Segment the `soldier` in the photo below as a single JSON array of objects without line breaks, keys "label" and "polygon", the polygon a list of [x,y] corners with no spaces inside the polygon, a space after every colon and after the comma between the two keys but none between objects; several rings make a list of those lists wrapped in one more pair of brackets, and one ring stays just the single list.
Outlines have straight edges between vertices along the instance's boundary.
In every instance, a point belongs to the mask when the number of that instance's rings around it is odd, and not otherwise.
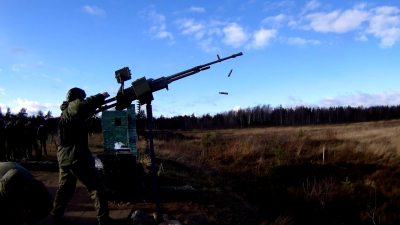
[{"label": "soldier", "polygon": [[28,131],[27,126],[28,128],[28,123],[26,123],[24,124],[24,128],[23,145],[23,150],[21,156],[24,157],[28,157],[27,154],[29,147],[32,147],[29,145],[28,136]]},{"label": "soldier", "polygon": [[14,131],[14,125],[13,121],[9,121],[5,128],[5,135],[7,147],[7,160],[11,161],[13,157],[16,157],[13,154],[15,146]]},{"label": "soldier", "polygon": [[60,107],[62,112],[59,124],[59,141],[60,145],[58,149],[57,155],[60,171],[59,188],[56,193],[53,212],[55,224],[65,224],[69,221],[63,216],[65,211],[66,206],[74,194],[77,179],[86,186],[90,195],[94,202],[97,213],[97,217],[100,225],[121,223],[121,221],[110,219],[109,214],[108,201],[106,195],[106,191],[104,183],[95,167],[95,161],[88,147],[88,137],[87,118],[94,113],[96,108],[100,107],[109,94],[106,92],[89,97],[85,99],[86,95],[83,89],[73,88],[68,91],[66,99]]},{"label": "soldier", "polygon": [[0,161],[6,161],[6,150],[5,145],[6,141],[5,136],[5,128],[4,124],[3,119],[4,118],[0,117]]},{"label": "soldier", "polygon": [[25,152],[24,157],[26,154],[26,157],[32,157],[32,144],[33,146],[36,154],[35,155],[37,159],[40,159],[42,155],[41,156],[41,151],[39,151],[39,149],[37,141],[37,134],[36,129],[29,119],[29,121],[26,126],[26,136],[27,148],[27,152]]},{"label": "soldier", "polygon": [[33,224],[37,221],[46,218],[52,210],[52,198],[43,183],[35,179],[31,173],[17,163],[11,162],[0,162],[0,217],[2,221],[7,221],[6,224]]},{"label": "soldier", "polygon": [[48,136],[47,131],[44,125],[45,124],[41,124],[38,129],[37,134],[40,144],[40,148],[39,150],[41,153],[43,148],[44,155],[47,156],[46,143]]},{"label": "soldier", "polygon": [[20,160],[22,157],[22,153],[24,152],[25,146],[25,127],[22,123],[20,118],[19,117],[14,125],[14,131],[13,135],[15,146],[13,152],[14,160]]}]

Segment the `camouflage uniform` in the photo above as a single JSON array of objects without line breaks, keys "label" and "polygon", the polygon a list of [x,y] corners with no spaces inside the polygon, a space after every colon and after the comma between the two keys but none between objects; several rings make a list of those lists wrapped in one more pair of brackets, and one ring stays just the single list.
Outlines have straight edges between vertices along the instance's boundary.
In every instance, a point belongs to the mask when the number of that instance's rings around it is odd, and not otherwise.
[{"label": "camouflage uniform", "polygon": [[40,125],[37,132],[37,135],[40,143],[40,147],[39,151],[42,152],[42,148],[45,155],[46,156],[47,156],[46,143],[46,142],[48,138],[48,136],[46,128],[45,129],[44,125]]},{"label": "camouflage uniform", "polygon": [[4,125],[3,120],[4,119],[0,118],[0,161],[6,161],[6,154],[5,141],[6,143],[5,134],[5,129]]},{"label": "camouflage uniform", "polygon": [[55,197],[53,213],[55,218],[61,218],[65,211],[66,206],[71,199],[74,193],[76,184],[78,180],[86,186],[91,197],[93,199],[99,221],[104,218],[108,218],[109,213],[108,202],[106,198],[106,192],[105,185],[95,167],[95,161],[88,147],[88,137],[86,119],[92,115],[97,107],[101,106],[105,98],[101,93],[84,99],[79,98],[69,102],[64,102],[60,107],[62,112],[59,127],[59,137],[60,145],[58,149],[57,156],[60,170],[59,187]]},{"label": "camouflage uniform", "polygon": [[15,146],[14,128],[14,124],[11,122],[10,122],[6,125],[5,130],[5,137],[7,144],[7,160],[11,160],[14,156],[13,157],[13,153]]},{"label": "camouflage uniform", "polygon": [[13,153],[14,159],[21,159],[23,155],[24,150],[26,145],[25,144],[25,127],[18,119],[14,126],[14,131],[13,136],[15,143],[15,148],[13,149]]},{"label": "camouflage uniform", "polygon": [[24,152],[24,156],[31,157],[32,157],[32,147],[33,145],[36,155],[35,153],[36,158],[41,158],[41,151],[39,151],[38,143],[37,142],[37,138],[36,129],[32,123],[28,122],[28,123],[25,128],[26,140],[26,144],[27,152]]},{"label": "camouflage uniform", "polygon": [[46,218],[52,209],[52,198],[43,183],[35,179],[31,173],[17,163],[11,162],[0,162],[0,217],[2,221],[7,221],[7,224],[20,224],[24,223],[29,224],[34,224],[35,221]]}]

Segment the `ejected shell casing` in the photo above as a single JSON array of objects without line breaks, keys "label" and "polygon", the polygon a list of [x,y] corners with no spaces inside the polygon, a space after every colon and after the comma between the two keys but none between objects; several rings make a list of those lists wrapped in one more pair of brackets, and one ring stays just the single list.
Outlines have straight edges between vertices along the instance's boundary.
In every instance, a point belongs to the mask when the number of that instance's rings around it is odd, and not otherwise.
[{"label": "ejected shell casing", "polygon": [[228,75],[229,78],[233,70],[232,68]]}]

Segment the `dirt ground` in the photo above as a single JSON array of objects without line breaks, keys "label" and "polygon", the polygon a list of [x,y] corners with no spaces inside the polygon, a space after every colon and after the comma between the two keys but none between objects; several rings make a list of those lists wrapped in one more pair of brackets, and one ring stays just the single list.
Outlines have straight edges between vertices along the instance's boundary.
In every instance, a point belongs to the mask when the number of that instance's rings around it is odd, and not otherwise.
[{"label": "dirt ground", "polygon": [[[164,167],[165,173],[157,179],[158,186],[162,187],[159,192],[159,198],[161,213],[169,215],[176,219],[180,214],[197,215],[206,216],[210,224],[260,224],[260,220],[257,219],[257,210],[250,207],[242,199],[223,192],[217,189],[207,189],[201,186],[201,180],[188,176],[181,176],[168,174],[168,168],[177,165],[169,165],[164,161]],[[156,212],[155,199],[153,193],[144,194],[140,192],[135,200],[129,200],[117,202],[109,202],[110,209],[129,209],[140,210],[144,212],[149,216]],[[73,198],[69,203],[66,209],[68,211],[95,211],[92,201],[84,185],[78,182]],[[53,199],[58,188],[58,182],[59,176],[58,172],[40,171],[31,171],[35,178],[43,182],[47,188]],[[196,190],[188,191],[178,191],[169,189],[163,187],[170,187],[187,186],[191,186]],[[54,157],[48,156],[47,159],[54,159]],[[191,171],[186,171],[181,174],[186,174]],[[182,166],[183,171],[186,168]],[[128,186],[130,181],[127,181]]]}]

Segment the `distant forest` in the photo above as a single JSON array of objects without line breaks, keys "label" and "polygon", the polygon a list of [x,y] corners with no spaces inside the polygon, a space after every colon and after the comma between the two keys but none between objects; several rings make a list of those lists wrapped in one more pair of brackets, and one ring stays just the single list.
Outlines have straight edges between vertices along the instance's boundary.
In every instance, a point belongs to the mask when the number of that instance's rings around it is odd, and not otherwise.
[{"label": "distant forest", "polygon": [[317,108],[307,107],[285,108],[281,106],[273,108],[269,105],[259,105],[255,107],[237,110],[232,110],[214,115],[207,114],[202,116],[196,117],[194,115],[188,116],[176,116],[171,118],[161,117],[154,119],[154,125],[155,129],[179,129],[183,130],[202,129],[216,129],[239,128],[274,126],[295,126],[308,125],[331,124],[349,123],[384,120],[400,119],[400,105],[396,106],[389,106],[353,107],[349,106],[343,107],[327,107]]},{"label": "distant forest", "polygon": [[[167,117],[161,116],[157,118],[153,118],[153,129],[164,130],[223,129],[276,126],[295,126],[308,125],[331,124],[349,123],[373,121],[400,119],[400,105],[394,106],[389,106],[353,107],[349,106],[343,107],[306,107],[300,106],[295,108],[273,107],[269,105],[258,105],[258,106],[224,112],[213,115],[207,114],[197,117],[193,114],[190,116],[181,116]],[[40,123],[44,123],[50,131],[55,131],[60,117],[54,118],[49,110],[45,115],[42,111],[38,111],[37,115],[32,115],[28,116],[25,108],[22,108],[19,113],[15,114],[11,113],[9,107],[4,114],[0,109],[0,117],[6,121],[20,119],[24,121],[30,120],[38,126]],[[92,132],[101,132],[101,117],[92,117]],[[143,129],[145,125],[145,113],[142,109],[137,116],[137,125],[138,129]]]}]

